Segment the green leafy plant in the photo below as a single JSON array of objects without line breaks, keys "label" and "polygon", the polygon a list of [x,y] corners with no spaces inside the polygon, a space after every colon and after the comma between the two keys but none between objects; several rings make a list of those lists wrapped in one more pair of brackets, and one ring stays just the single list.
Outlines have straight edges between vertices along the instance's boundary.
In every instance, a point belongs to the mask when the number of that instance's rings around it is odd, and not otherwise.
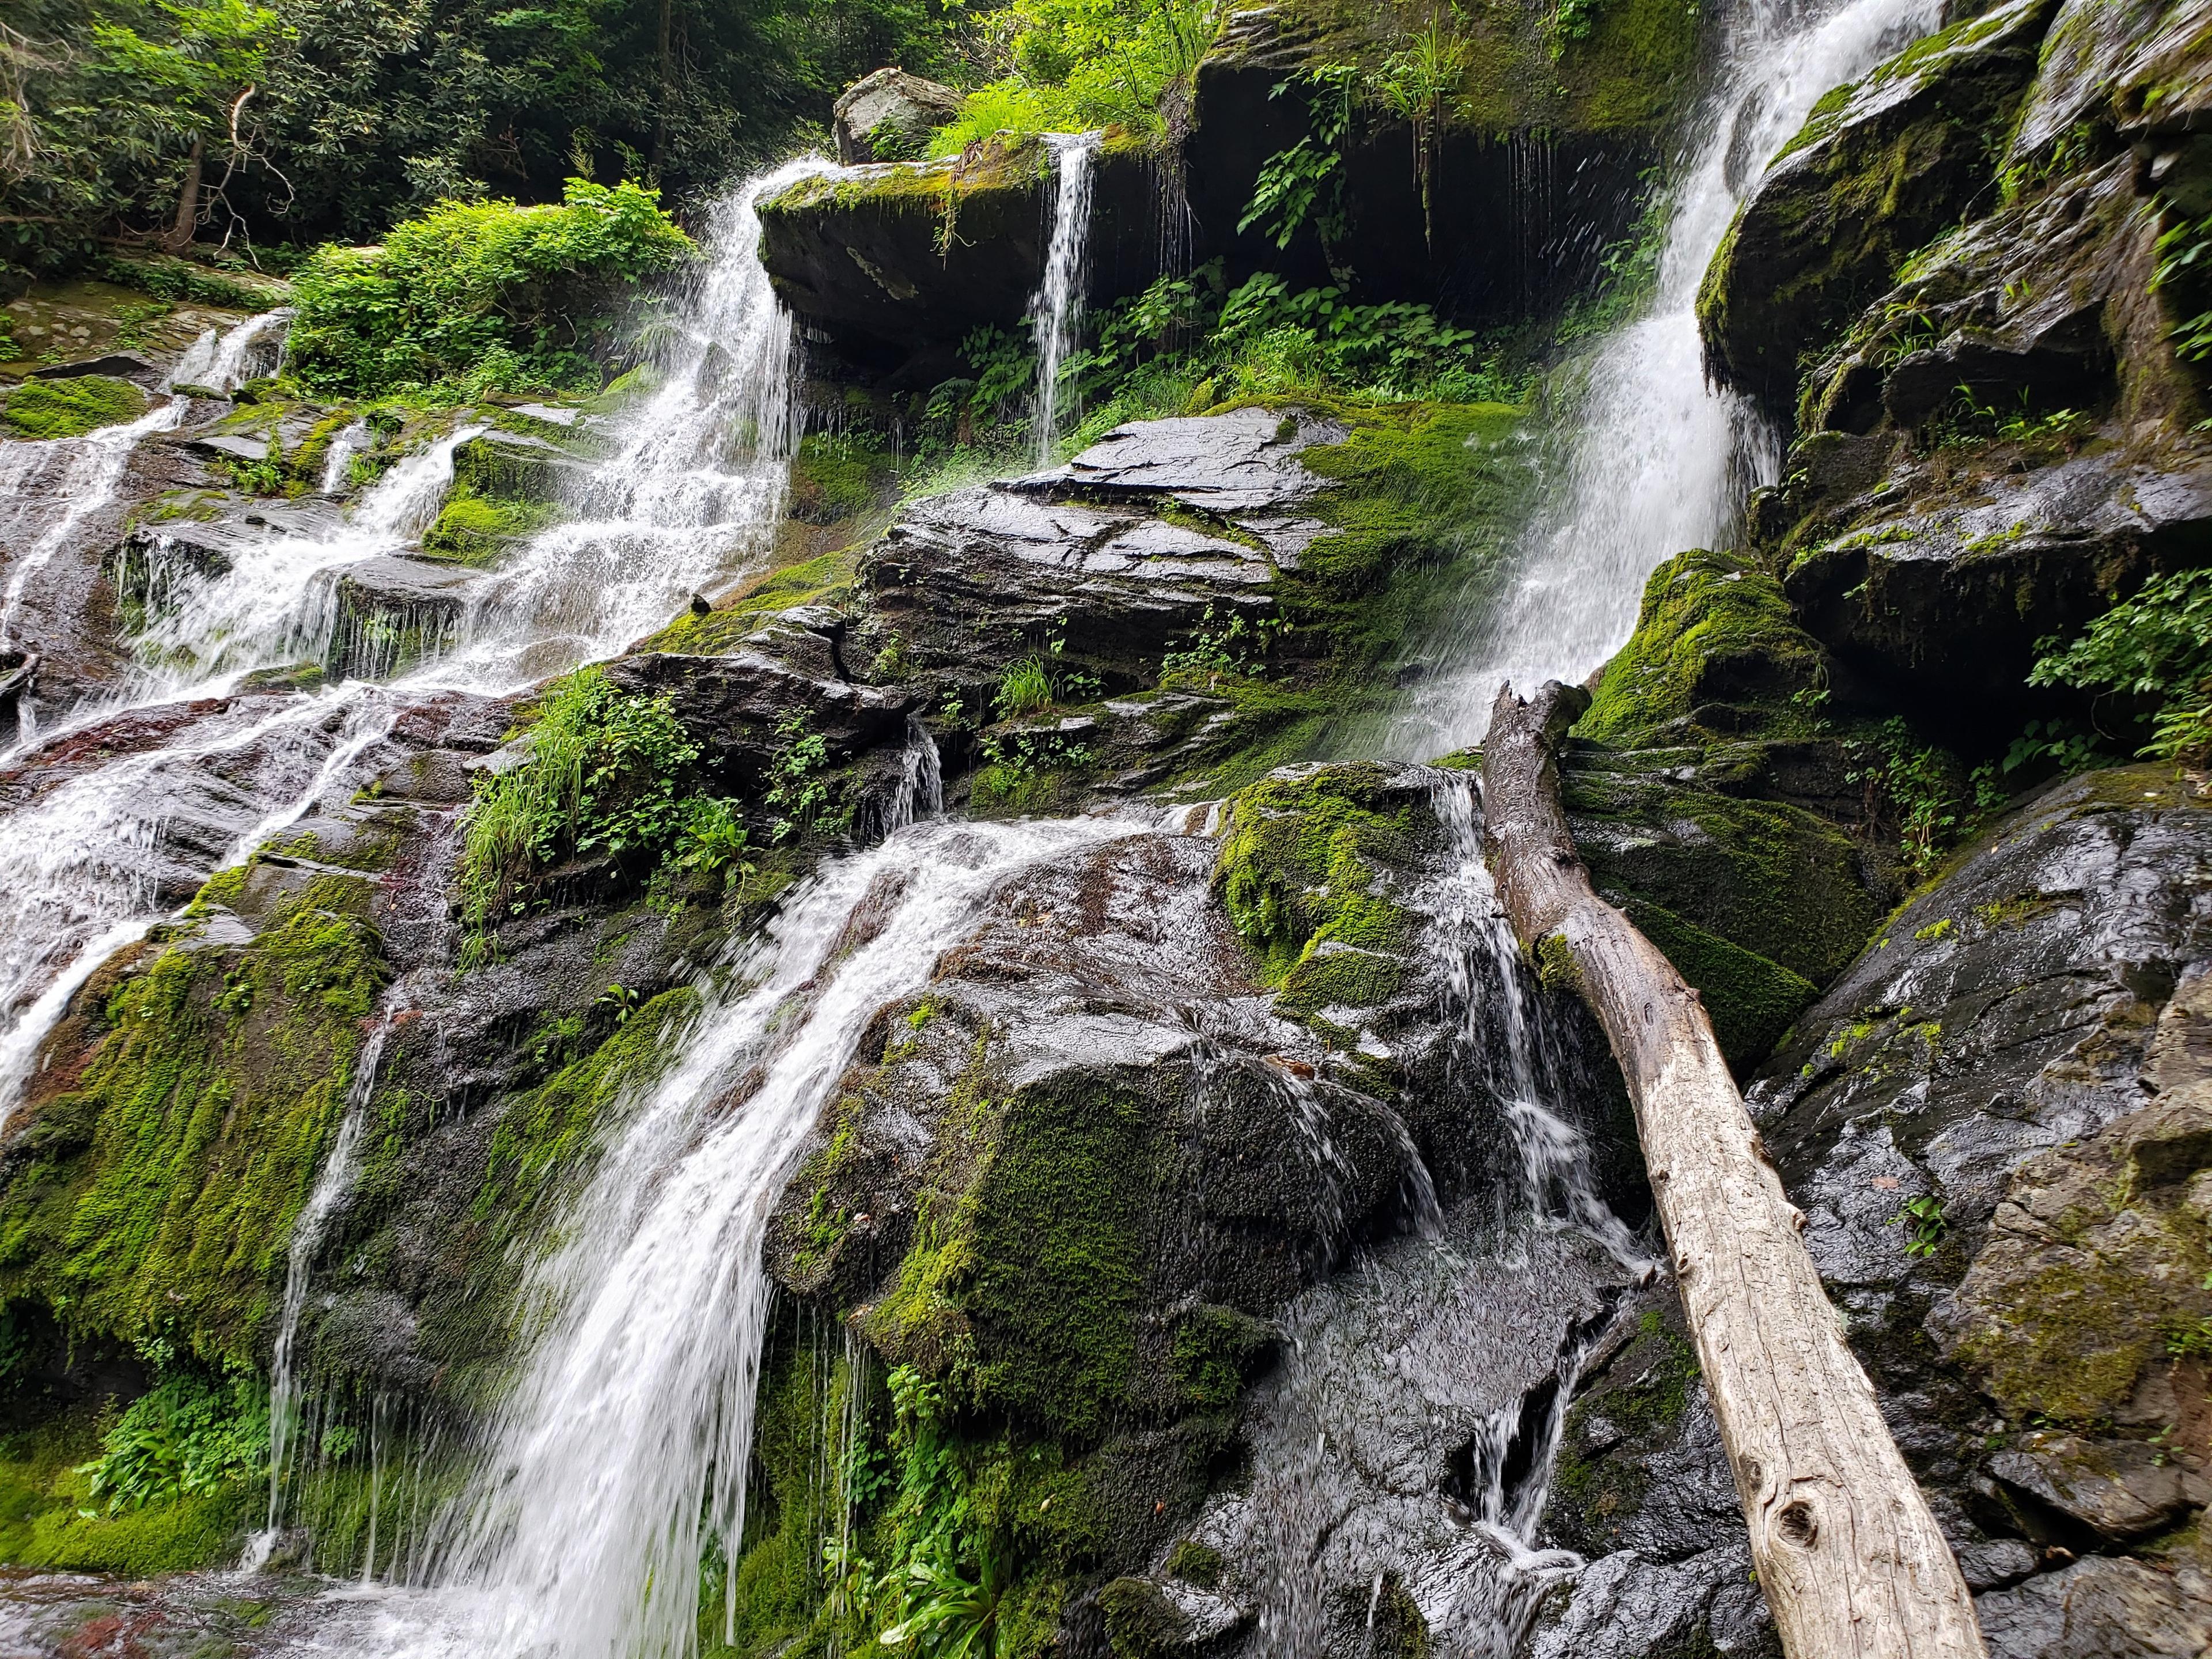
[{"label": "green leafy plant", "polygon": [[[1472,52],[1471,43],[1453,31],[1461,16],[1457,6],[1431,3],[1425,27],[1415,32],[1407,45],[1390,55],[1371,78],[1370,88],[1385,107],[1406,121],[1411,129],[1415,179],[1423,206],[1425,240],[1433,246],[1431,195],[1438,144],[1446,113],[1446,100],[1464,78]],[[1562,13],[1567,5],[1587,3],[1587,0],[1563,0]]]},{"label": "green leafy plant", "polygon": [[1921,1259],[1935,1255],[1948,1230],[1941,1200],[1932,1194],[1923,1194],[1907,1199],[1887,1224],[1905,1228],[1907,1235],[1906,1251],[1909,1257]]},{"label": "green leafy plant", "polygon": [[826,738],[812,730],[807,714],[799,710],[785,717],[776,726],[780,745],[769,765],[770,785],[764,799],[769,808],[777,814],[773,823],[772,839],[780,844],[794,835],[811,831],[821,823],[830,799],[830,763]]},{"label": "green leafy plant", "polygon": [[270,1432],[268,1397],[256,1380],[242,1376],[219,1383],[190,1373],[172,1376],[131,1403],[102,1437],[100,1455],[77,1470],[88,1477],[88,1492],[112,1514],[183,1496],[197,1496],[259,1478],[265,1473]]},{"label": "green leafy plant", "polygon": [[442,383],[467,392],[599,389],[601,375],[587,353],[594,317],[607,311],[623,287],[672,269],[690,253],[690,241],[659,207],[657,191],[626,181],[610,188],[572,179],[561,204],[524,207],[509,201],[447,202],[396,228],[380,248],[322,248],[293,278],[299,313],[288,338],[289,370],[311,389],[369,397]]},{"label": "green leafy plant", "polygon": [[2028,678],[2033,685],[2066,685],[2157,701],[2149,742],[2138,751],[2148,757],[2199,763],[2212,754],[2212,569],[2199,568],[2158,577],[2094,620],[2080,637],[2064,645],[2055,636],[2039,641],[2039,657]]},{"label": "green leafy plant", "polygon": [[541,701],[522,763],[502,772],[480,776],[467,814],[460,867],[463,920],[468,934],[464,966],[484,961],[498,921],[525,908],[525,890],[534,872],[568,855],[603,853],[620,863],[658,857],[693,817],[678,781],[697,763],[702,751],[682,730],[667,700],[622,692],[594,665],[556,683]]},{"label": "green leafy plant", "polygon": [[1294,144],[1271,155],[1261,167],[1251,198],[1236,228],[1240,234],[1257,224],[1280,251],[1288,248],[1299,230],[1311,222],[1326,250],[1341,241],[1345,230],[1343,150],[1351,131],[1358,70],[1348,64],[1322,64],[1308,70],[1297,78],[1279,82],[1271,90],[1270,98],[1279,98],[1297,88],[1304,90],[1308,106],[1310,131]]},{"label": "green leafy plant", "polygon": [[1866,786],[1870,799],[1877,793],[1886,798],[1897,816],[1900,836],[1899,852],[1907,867],[1915,876],[1925,874],[1975,820],[1975,805],[1971,782],[1962,788],[1956,761],[1940,747],[1918,743],[1902,717],[1891,717],[1869,737],[1853,738],[1844,745],[1851,763],[1845,780]]}]

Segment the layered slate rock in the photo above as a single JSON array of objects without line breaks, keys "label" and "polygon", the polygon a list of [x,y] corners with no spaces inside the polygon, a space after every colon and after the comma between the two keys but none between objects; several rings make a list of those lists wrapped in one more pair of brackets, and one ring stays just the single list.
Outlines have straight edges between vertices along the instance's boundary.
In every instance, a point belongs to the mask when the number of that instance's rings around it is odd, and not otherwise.
[{"label": "layered slate rock", "polygon": [[1344,430],[1329,421],[1251,408],[1224,416],[1140,423],[1120,428],[1059,470],[933,497],[908,508],[860,562],[860,581],[869,599],[871,637],[884,647],[896,636],[905,669],[957,684],[979,665],[1007,662],[1060,643],[1059,656],[1096,672],[1109,692],[1137,692],[1158,678],[1163,656],[1206,621],[1256,620],[1273,609],[1273,581],[1326,527],[1301,510],[1323,483],[1296,460],[1299,449],[1341,440]]},{"label": "layered slate rock", "polygon": [[1829,94],[1770,166],[1705,274],[1698,305],[1709,366],[1718,377],[1783,408],[1795,401],[1799,360],[1808,343],[1828,340],[1892,281],[1897,264],[1990,191],[1987,135],[2003,127],[2036,71],[2038,48],[2058,0],[2013,0],[1994,10],[1961,21],[1882,64],[1863,81]]},{"label": "layered slate rock", "polygon": [[[2185,9],[2066,8],[2054,20],[2045,69],[2027,90],[2011,147],[1994,170],[1973,173],[1949,211],[1969,216],[1903,260],[1893,286],[1856,312],[1807,308],[1716,266],[1707,294],[1727,297],[1724,318],[1708,309],[1708,339],[1715,369],[1728,369],[1738,336],[1769,342],[1776,364],[1811,362],[1797,404],[1798,432],[1778,486],[1753,502],[1752,533],[1805,624],[1844,668],[1925,714],[1927,725],[1967,748],[2003,742],[2024,713],[2081,713],[2061,697],[2023,703],[2021,684],[2043,639],[2070,634],[2149,577],[2212,556],[2212,450],[2200,428],[2205,392],[2201,368],[2177,352],[2176,329],[2206,303],[2186,265],[2161,280],[2160,233],[2211,204],[2212,154],[2202,153],[2186,112],[2157,116],[2139,64],[2169,61]],[[1856,177],[1903,200],[1947,170],[1906,150]],[[2014,9],[1959,27],[1942,56],[1964,72],[1972,29],[2009,17],[2013,40],[2029,14]],[[1816,117],[1801,153],[1831,154]],[[1856,310],[1865,294],[1848,283],[1834,291]]]}]

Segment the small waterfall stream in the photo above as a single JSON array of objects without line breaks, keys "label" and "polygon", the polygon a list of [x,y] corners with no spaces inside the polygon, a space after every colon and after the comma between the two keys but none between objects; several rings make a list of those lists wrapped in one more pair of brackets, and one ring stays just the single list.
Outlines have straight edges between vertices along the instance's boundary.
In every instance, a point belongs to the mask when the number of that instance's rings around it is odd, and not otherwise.
[{"label": "small waterfall stream", "polygon": [[997,884],[1028,865],[1128,830],[1098,819],[985,824],[921,821],[824,868],[725,975],[740,989],[697,1017],[669,1073],[632,1106],[524,1291],[526,1322],[543,1331],[492,1426],[476,1475],[432,1536],[432,1591],[398,1592],[367,1610],[353,1641],[377,1652],[532,1653],[551,1659],[681,1659],[696,1639],[698,1563],[710,1537],[735,1561],[770,1288],[762,1247],[767,1221],[791,1166],[866,1024],[885,1001],[918,988]]},{"label": "small waterfall stream", "polygon": [[1729,544],[1746,495],[1775,477],[1780,459],[1774,435],[1745,398],[1706,384],[1694,307],[1699,283],[1731,222],[1774,155],[1801,127],[1816,101],[1940,21],[1939,0],[1850,0],[1811,10],[1784,0],[1750,0],[1730,19],[1720,74],[1692,123],[1652,300],[1643,315],[1592,349],[1560,475],[1546,480],[1536,514],[1521,538],[1513,585],[1500,597],[1486,586],[1439,629],[1434,648],[1445,670],[1420,684],[1388,741],[1391,752],[1414,759],[1479,740],[1501,681],[1530,690],[1547,679],[1579,682],[1626,641],[1633,627],[1644,580],[1657,562],[1686,549]]},{"label": "small waterfall stream", "polygon": [[[234,697],[236,684],[250,672],[323,657],[336,617],[329,584],[347,564],[407,548],[435,514],[452,478],[453,453],[484,428],[466,425],[402,460],[326,532],[270,536],[213,573],[155,552],[146,568],[124,574],[149,596],[138,676],[118,700],[82,710],[3,759],[32,769],[76,733],[105,730],[125,717],[174,723],[167,738],[69,776],[14,812],[0,854],[0,1125],[4,1125],[41,1042],[74,989],[117,947],[143,935],[177,899],[164,840],[167,805],[219,767],[224,811],[240,820],[227,860],[234,863],[350,778],[409,701],[447,690],[503,696],[576,664],[610,655],[672,616],[698,587],[759,557],[780,507],[788,459],[798,441],[793,333],[758,261],[755,202],[826,164],[795,161],[743,185],[718,215],[708,260],[659,389],[625,416],[618,453],[581,488],[574,516],[538,534],[483,586],[447,653],[386,686],[352,680],[319,693]],[[256,340],[284,319],[270,313]],[[185,400],[163,404],[173,423]]]},{"label": "small waterfall stream", "polygon": [[1063,366],[1079,344],[1085,298],[1094,162],[1103,137],[1100,132],[1048,135],[1044,141],[1054,166],[1050,228],[1042,281],[1030,308],[1039,368],[1034,420],[1036,464],[1049,466],[1058,433],[1060,380]]}]

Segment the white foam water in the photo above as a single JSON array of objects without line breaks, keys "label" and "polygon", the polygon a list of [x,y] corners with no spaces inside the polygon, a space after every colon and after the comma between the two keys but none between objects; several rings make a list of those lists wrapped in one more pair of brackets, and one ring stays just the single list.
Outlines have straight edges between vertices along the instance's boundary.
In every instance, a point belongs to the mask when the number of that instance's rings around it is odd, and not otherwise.
[{"label": "white foam water", "polygon": [[1530,690],[1549,678],[1577,683],[1619,648],[1632,631],[1644,578],[1662,560],[1686,549],[1729,544],[1749,489],[1775,478],[1780,457],[1775,436],[1747,399],[1707,385],[1694,307],[1698,283],[1741,204],[1822,94],[1857,77],[1940,21],[1940,0],[1858,0],[1810,9],[1785,0],[1755,0],[1732,20],[1716,86],[1701,106],[1662,254],[1656,294],[1645,314],[1593,348],[1561,476],[1551,481],[1520,545],[1514,583],[1501,599],[1486,592],[1441,632],[1439,654],[1446,670],[1419,684],[1388,739],[1392,753],[1414,758],[1480,740],[1500,683]]},{"label": "white foam water", "polygon": [[1036,463],[1041,466],[1050,465],[1057,434],[1061,372],[1079,344],[1085,300],[1094,166],[1103,134],[1048,134],[1043,141],[1052,159],[1054,182],[1049,236],[1040,287],[1030,305],[1038,368],[1033,422]]},{"label": "white foam water", "polygon": [[183,353],[165,378],[171,389],[191,387],[228,394],[249,380],[275,373],[281,366],[291,320],[296,313],[290,307],[282,307],[252,317],[227,331],[206,330]]},{"label": "white foam water", "polygon": [[[454,452],[483,429],[465,426],[401,460],[330,528],[243,544],[222,569],[208,569],[155,538],[143,568],[121,574],[146,596],[137,674],[121,698],[82,710],[0,762],[34,769],[76,735],[125,717],[173,723],[166,741],[63,778],[10,813],[0,846],[0,1125],[4,1125],[46,1033],[67,1002],[54,987],[80,984],[104,957],[104,943],[138,936],[164,915],[167,804],[186,791],[216,798],[240,830],[224,857],[235,863],[326,796],[348,795],[407,702],[448,690],[504,696],[581,662],[611,654],[677,612],[697,587],[759,561],[777,515],[799,430],[794,332],[758,261],[758,199],[828,164],[804,160],[750,180],[724,206],[659,390],[624,416],[617,453],[578,488],[575,516],[537,537],[489,581],[447,636],[447,650],[387,687],[352,680],[314,694],[235,695],[249,673],[325,658],[337,617],[334,584],[346,565],[406,550],[435,515],[452,480]],[[222,360],[250,368],[283,319],[272,313]]]}]

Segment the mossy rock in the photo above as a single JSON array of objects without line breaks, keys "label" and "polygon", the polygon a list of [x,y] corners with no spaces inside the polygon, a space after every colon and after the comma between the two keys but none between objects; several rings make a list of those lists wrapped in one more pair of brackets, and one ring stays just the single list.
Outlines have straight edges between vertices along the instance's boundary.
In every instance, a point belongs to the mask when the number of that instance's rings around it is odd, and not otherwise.
[{"label": "mossy rock", "polygon": [[83,375],[63,378],[27,380],[18,385],[0,406],[0,425],[11,438],[47,440],[81,436],[100,428],[139,419],[151,404],[147,394],[129,380],[102,375]]},{"label": "mossy rock", "polygon": [[1710,371],[1784,410],[1796,404],[1799,362],[1815,358],[1862,308],[1891,286],[1907,257],[1953,225],[1994,183],[1995,165],[2014,111],[2037,70],[2038,49],[2057,0],[2015,0],[1911,46],[1856,84],[1831,91],[1771,163],[1706,270],[1697,301]]},{"label": "mossy rock", "polygon": [[[152,945],[103,967],[82,994],[56,1041],[77,1044],[83,1058],[62,1067],[68,1086],[37,1103],[15,1145],[16,1164],[0,1199],[0,1293],[46,1303],[72,1337],[167,1341],[212,1367],[252,1365],[282,1277],[290,1229],[342,1113],[363,1028],[387,975],[378,936],[364,919],[374,884],[366,878],[322,876],[282,901],[268,924],[246,945],[204,943],[190,929],[172,945]],[[225,902],[247,878],[242,868],[209,884],[202,905]]]},{"label": "mossy rock", "polygon": [[1630,918],[1699,994],[1725,1057],[1740,1075],[1748,1076],[1753,1066],[1769,1054],[1802,1011],[1818,999],[1819,988],[1804,977],[1765,957],[1686,921],[1658,904],[1631,897],[1622,906]]},{"label": "mossy rock", "polygon": [[1310,1016],[1333,1003],[1373,1007],[1389,1000],[1403,984],[1413,935],[1412,916],[1390,895],[1394,872],[1413,861],[1422,840],[1437,833],[1432,808],[1411,796],[1398,772],[1374,763],[1279,771],[1233,799],[1215,878],[1231,920],[1254,957],[1260,978],[1279,990],[1279,1006],[1296,1016]]},{"label": "mossy rock", "polygon": [[1656,568],[1645,584],[1637,627],[1628,643],[1607,663],[1589,709],[1575,728],[1577,736],[1622,747],[1736,734],[1753,726],[1768,733],[1810,726],[1810,710],[1793,707],[1790,700],[1816,690],[1827,678],[1820,646],[1796,623],[1779,583],[1751,561],[1733,553],[1696,550],[1677,555]]}]

